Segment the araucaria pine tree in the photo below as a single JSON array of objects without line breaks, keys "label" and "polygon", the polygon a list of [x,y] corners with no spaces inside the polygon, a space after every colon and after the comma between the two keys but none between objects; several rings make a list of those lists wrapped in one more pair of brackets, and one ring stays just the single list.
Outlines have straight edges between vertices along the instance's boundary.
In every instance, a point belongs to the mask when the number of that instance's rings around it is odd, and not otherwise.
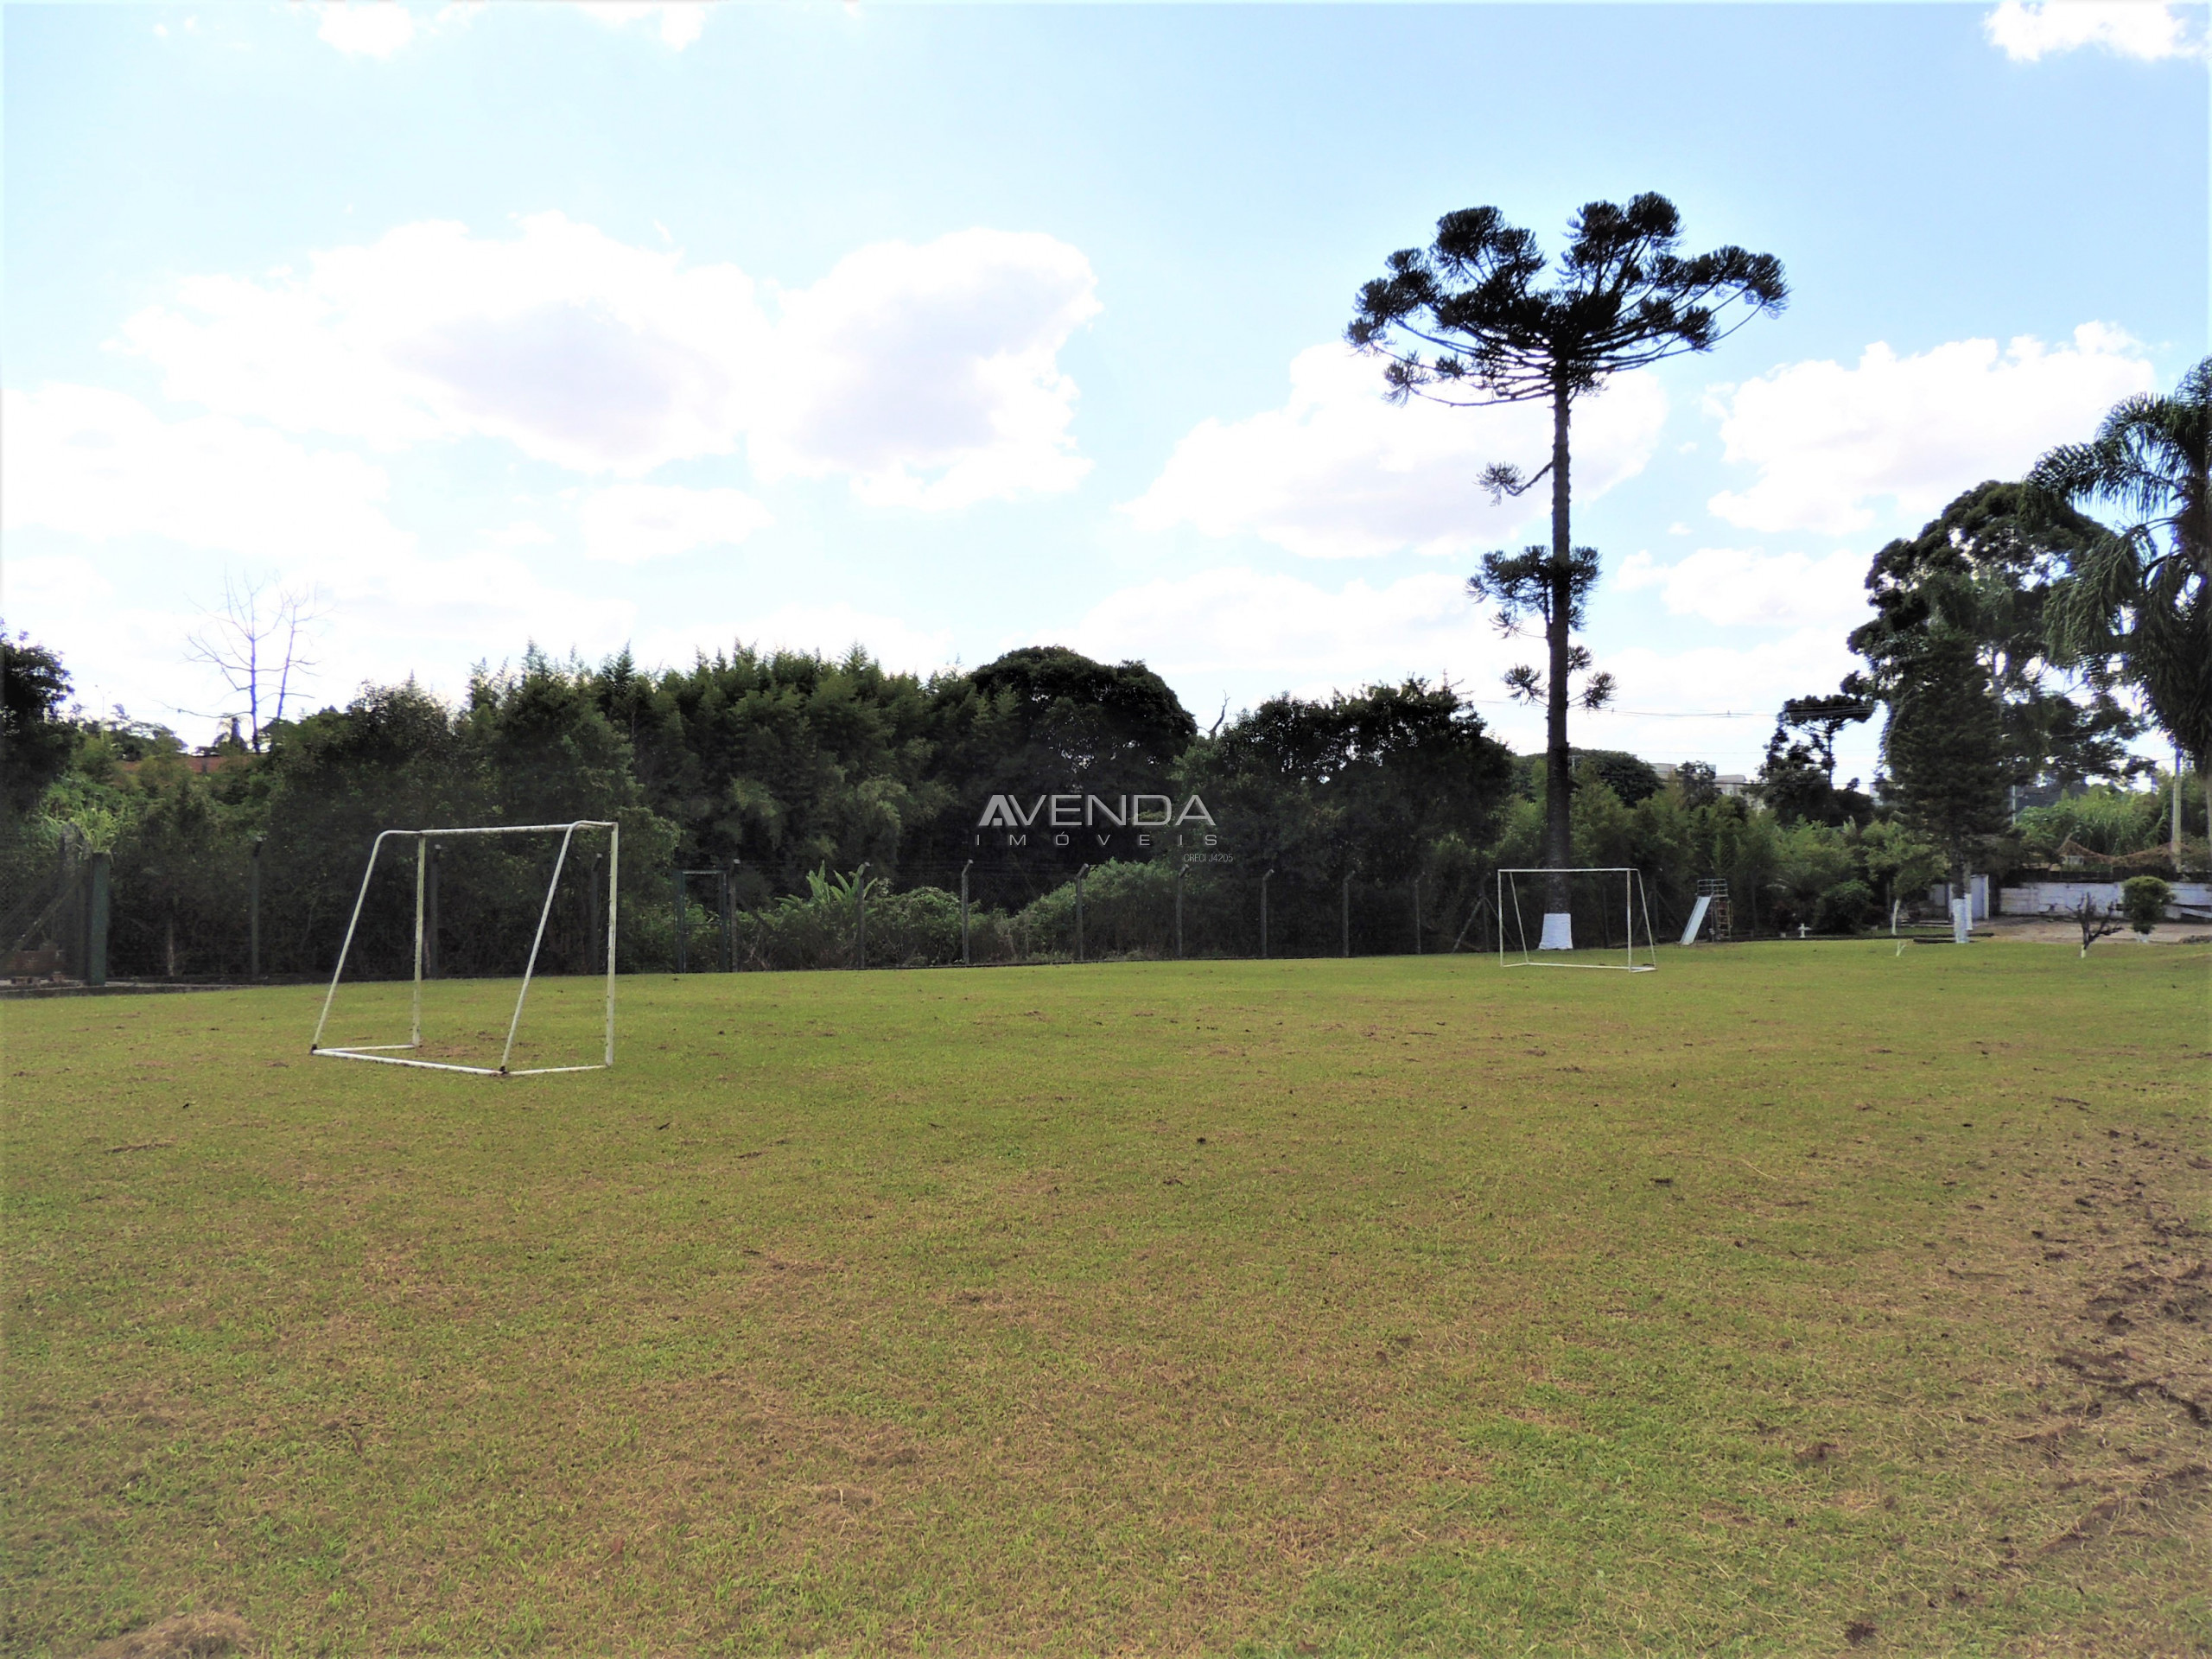
[{"label": "araucaria pine tree", "polygon": [[[1733,246],[1681,257],[1678,210],[1662,196],[1645,193],[1625,205],[1592,201],[1574,217],[1556,283],[1539,288],[1547,264],[1531,232],[1510,226],[1491,206],[1452,212],[1440,219],[1432,248],[1402,250],[1388,257],[1386,275],[1363,285],[1345,336],[1354,347],[1386,359],[1385,382],[1394,402],[1414,396],[1461,407],[1544,400],[1554,413],[1551,459],[1531,474],[1503,463],[1489,467],[1483,479],[1496,494],[1517,494],[1550,476],[1552,541],[1546,569],[1532,573],[1548,591],[1541,607],[1548,646],[1545,862],[1554,869],[1572,867],[1570,753],[1567,729],[1570,674],[1577,665],[1569,633],[1592,575],[1587,556],[1579,563],[1571,533],[1570,428],[1573,401],[1600,391],[1610,376],[1684,353],[1707,352],[1752,316],[1782,310],[1788,294],[1779,261]],[[1495,580],[1471,584],[1478,597],[1491,597]]]},{"label": "araucaria pine tree", "polygon": [[1888,792],[1905,822],[1942,847],[1954,892],[1963,890],[1973,847],[1978,839],[2005,830],[2008,787],[2017,778],[2007,763],[2003,715],[1974,638],[1959,629],[1940,628],[1929,631],[1890,696],[1890,717],[1882,744],[1889,773]]}]

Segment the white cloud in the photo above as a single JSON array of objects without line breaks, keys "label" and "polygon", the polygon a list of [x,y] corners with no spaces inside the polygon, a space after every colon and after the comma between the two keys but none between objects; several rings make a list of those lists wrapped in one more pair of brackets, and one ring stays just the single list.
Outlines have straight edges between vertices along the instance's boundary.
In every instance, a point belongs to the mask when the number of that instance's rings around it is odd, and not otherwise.
[{"label": "white cloud", "polygon": [[478,239],[456,223],[425,222],[398,227],[373,244],[315,254],[305,276],[281,270],[263,283],[226,276],[191,277],[179,285],[175,304],[138,313],[124,327],[126,344],[161,366],[170,397],[268,420],[289,430],[321,429],[388,447],[472,435],[504,438],[533,456],[585,472],[641,473],[671,459],[728,451],[737,436],[744,367],[763,356],[768,334],[748,278],[730,265],[684,269],[679,254],[632,248],[556,213],[527,218],[511,240]]},{"label": "white cloud", "polygon": [[1925,518],[1961,492],[1986,479],[2018,476],[2057,442],[2085,437],[2119,397],[2153,388],[2154,372],[2133,340],[2115,329],[2092,322],[2075,329],[2071,344],[2051,346],[2024,335],[2001,349],[1994,340],[1965,340],[1902,358],[1882,342],[1869,346],[1854,368],[1824,360],[1790,364],[1738,386],[1718,388],[1706,407],[1720,420],[1727,461],[1758,467],[1761,476],[1747,490],[1713,496],[1709,510],[1731,523],[1760,531],[1850,531],[1872,523],[1872,499],[1887,496],[1908,518]]},{"label": "white cloud", "polygon": [[1614,582],[1625,591],[1659,588],[1663,606],[1671,615],[1694,616],[1719,626],[1827,626],[1844,632],[1866,619],[1866,600],[1863,584],[1869,561],[1865,553],[1842,550],[1819,558],[1796,551],[1770,555],[1756,550],[1701,548],[1671,564],[1659,564],[1644,550],[1631,555],[1615,574]]},{"label": "white cloud", "polygon": [[508,550],[531,545],[550,544],[556,538],[544,527],[532,521],[518,520],[494,531],[486,532],[484,539],[493,546]]},{"label": "white cloud", "polygon": [[0,597],[0,613],[15,616],[26,612],[44,613],[72,601],[107,600],[114,594],[114,585],[93,562],[78,554],[9,557],[0,575],[0,588],[4,588],[4,597]]},{"label": "white cloud", "polygon": [[782,369],[777,398],[760,411],[752,455],[765,477],[848,473],[863,499],[886,505],[957,508],[983,499],[1072,487],[1090,469],[1067,435],[1077,389],[1058,368],[1056,357],[1075,329],[1099,312],[1095,275],[1082,252],[1046,235],[976,229],[948,235],[924,246],[882,243],[849,254],[817,283],[785,297],[777,338]]},{"label": "white cloud", "polygon": [[2145,60],[2195,55],[2202,50],[2202,40],[2193,39],[2182,9],[2157,0],[2005,0],[1983,18],[1986,36],[2012,60],[2026,61],[2094,46],[2114,54]]},{"label": "white cloud", "polygon": [[337,691],[367,680],[388,683],[423,671],[426,664],[447,666],[481,658],[490,644],[499,656],[518,655],[524,641],[534,641],[558,655],[574,647],[592,657],[613,652],[629,638],[639,610],[635,602],[600,591],[581,592],[550,585],[530,561],[505,550],[482,546],[440,558],[417,555],[382,565],[325,574],[323,585],[333,601],[333,658],[320,683]]},{"label": "white cloud", "polygon": [[397,0],[339,0],[321,6],[320,39],[348,54],[387,59],[406,46],[416,34],[415,23],[407,8]]},{"label": "white cloud", "polygon": [[326,430],[386,448],[474,435],[505,439],[531,456],[583,473],[637,477],[673,460],[730,452],[747,435],[763,476],[844,474],[864,499],[929,508],[958,507],[985,498],[1071,488],[1088,467],[1068,436],[1076,388],[1057,366],[1057,352],[1097,307],[1090,264],[1078,251],[1044,235],[969,230],[918,247],[893,242],[857,250],[813,286],[782,296],[780,321],[771,322],[752,278],[732,264],[688,265],[680,251],[632,247],[556,213],[524,218],[511,238],[475,238],[459,224],[427,221],[395,229],[374,243],[315,254],[305,274],[280,270],[262,281],[207,276],[181,283],[174,302],[129,319],[124,343],[160,366],[168,396],[297,430]]},{"label": "white cloud", "polygon": [[[1599,664],[1617,676],[1617,707],[1594,715],[1576,713],[1581,733],[1575,741],[1630,750],[1652,760],[1708,760],[1725,772],[1756,772],[1779,705],[1790,696],[1831,690],[1858,663],[1845,646],[1841,630],[1817,626],[1750,647],[1705,646],[1672,652],[1645,645],[1598,652]],[[1870,728],[1859,727],[1840,745],[1840,772],[1867,773],[1872,767]]]},{"label": "white cloud", "polygon": [[7,487],[0,520],[10,531],[36,526],[97,541],[152,536],[264,563],[292,563],[307,549],[337,563],[389,558],[409,550],[413,538],[391,525],[382,511],[387,480],[382,469],[351,454],[311,452],[283,436],[217,414],[168,423],[123,393],[73,385],[51,384],[35,391],[0,393]]},{"label": "white cloud", "polygon": [[[1531,472],[1550,454],[1550,413],[1535,404],[1462,410],[1417,400],[1395,408],[1383,402],[1378,365],[1338,345],[1306,349],[1291,364],[1292,392],[1284,405],[1236,422],[1205,421],[1185,435],[1146,494],[1127,506],[1141,527],[1155,531],[1185,523],[1210,536],[1253,535],[1311,558],[1371,556],[1408,547],[1430,554],[1457,554],[1491,544],[1545,510],[1548,486],[1494,506],[1476,480],[1490,462],[1513,462]],[[1573,462],[1577,498],[1592,499],[1640,471],[1651,454],[1665,417],[1666,398],[1655,377],[1642,372],[1623,376],[1576,410]]]},{"label": "white cloud", "polygon": [[681,554],[705,546],[737,543],[772,521],[768,511],[753,498],[730,488],[697,489],[629,483],[588,493],[576,509],[587,557],[626,564]]},{"label": "white cloud", "polygon": [[634,24],[652,24],[663,43],[679,52],[701,37],[708,9],[707,0],[576,0],[577,10],[602,23],[619,29]]},{"label": "white cloud", "polygon": [[1473,645],[1494,636],[1465,594],[1463,577],[1440,573],[1415,575],[1379,588],[1356,580],[1334,591],[1293,576],[1228,566],[1183,578],[1159,580],[1115,593],[1090,610],[1065,638],[1073,647],[1103,661],[1140,657],[1169,678],[1228,675],[1274,680],[1279,689],[1360,683],[1414,672],[1440,675]]},{"label": "white cloud", "polygon": [[[401,0],[322,0],[302,10],[319,17],[318,38],[348,55],[388,60],[416,40],[472,21],[486,0],[451,0],[426,16]],[[187,19],[187,29],[197,28],[197,18]]]}]

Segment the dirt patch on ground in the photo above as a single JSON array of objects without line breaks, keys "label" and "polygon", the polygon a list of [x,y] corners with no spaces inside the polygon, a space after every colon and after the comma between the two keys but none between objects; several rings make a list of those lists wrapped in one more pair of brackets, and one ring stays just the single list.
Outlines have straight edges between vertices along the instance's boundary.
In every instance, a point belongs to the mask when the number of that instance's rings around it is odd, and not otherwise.
[{"label": "dirt patch on ground", "polygon": [[[1986,929],[1993,939],[1999,942],[2061,943],[2081,947],[2081,932],[2078,922],[2070,915],[2056,912],[2050,914],[2013,916],[1999,915],[1976,924],[1977,932]],[[2202,921],[2163,922],[2151,935],[2147,942],[2151,945],[2189,944],[2200,947],[2212,941],[2212,934]],[[2133,933],[2123,931],[2096,942],[2094,950],[2137,948],[2139,942]]]},{"label": "dirt patch on ground", "polygon": [[248,1633],[244,1619],[224,1611],[177,1614],[150,1626],[110,1639],[90,1649],[85,1659],[217,1659],[240,1650],[246,1643]]},{"label": "dirt patch on ground", "polygon": [[2050,1480],[2079,1503],[2075,1522],[2048,1539],[2024,1541],[2041,1557],[2088,1550],[2120,1534],[2201,1540],[2212,1536],[2212,1239],[2185,1217],[2173,1195],[2202,1183],[2186,1149],[2142,1135],[2105,1128],[2079,1137],[2070,1169],[2056,1171],[2051,1218],[2014,1252],[2012,1294],[2031,1297],[2054,1313],[2046,1368],[2034,1385],[2044,1407],[2013,1440],[2048,1459]]}]

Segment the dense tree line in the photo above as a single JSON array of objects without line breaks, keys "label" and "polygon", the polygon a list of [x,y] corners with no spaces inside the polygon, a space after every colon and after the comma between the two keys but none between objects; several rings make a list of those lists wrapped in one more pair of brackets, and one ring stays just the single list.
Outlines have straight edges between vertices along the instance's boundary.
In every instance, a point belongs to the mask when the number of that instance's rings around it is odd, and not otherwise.
[{"label": "dense tree line", "polygon": [[[1513,757],[1455,690],[1415,680],[1317,700],[1279,696],[1205,731],[1142,664],[1100,664],[1062,648],[1027,648],[969,673],[900,675],[856,652],[841,658],[739,648],[680,668],[646,672],[625,655],[595,665],[528,652],[514,670],[479,673],[457,706],[405,683],[265,728],[260,753],[232,738],[195,755],[161,728],[72,715],[66,670],[52,653],[19,638],[8,645],[10,794],[0,853],[10,946],[65,935],[70,906],[52,907],[57,885],[92,851],[111,859],[118,974],[237,976],[248,969],[248,893],[258,882],[262,971],[280,976],[327,971],[377,832],[389,827],[609,819],[622,825],[620,967],[664,968],[676,960],[675,870],[716,872],[686,892],[688,960],[708,967],[728,948],[740,965],[844,965],[866,906],[870,962],[957,960],[959,874],[967,866],[975,960],[1073,953],[1080,870],[1085,951],[1252,954],[1260,948],[1260,882],[1266,878],[1269,950],[1285,953],[1483,948],[1494,941],[1491,875],[1499,864],[1540,861],[1547,778],[1534,757]],[[1885,851],[1883,827],[1789,826],[1747,801],[1722,798],[1696,767],[1668,785],[1633,755],[1579,752],[1571,811],[1583,858],[1645,869],[1662,926],[1685,912],[1697,880],[1718,874],[1737,885],[1745,921],[1846,923],[1827,890],[1856,880],[1872,896],[1926,878]],[[451,842],[441,848],[434,965],[452,975],[515,971],[544,894],[551,845]],[[1120,798],[1142,791],[1202,798],[1218,852],[1192,860],[1170,845],[1094,858],[1044,837],[1016,855],[976,847],[978,807],[994,795]],[[546,969],[589,972],[601,965],[601,841],[580,842],[547,927]],[[388,853],[357,944],[367,972],[406,972],[413,912],[411,849]]]}]

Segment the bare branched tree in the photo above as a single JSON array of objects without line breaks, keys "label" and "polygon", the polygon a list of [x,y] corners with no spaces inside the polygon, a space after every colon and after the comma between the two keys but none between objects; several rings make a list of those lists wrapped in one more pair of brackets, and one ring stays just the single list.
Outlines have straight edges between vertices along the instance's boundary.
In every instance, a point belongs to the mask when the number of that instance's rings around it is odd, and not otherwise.
[{"label": "bare branched tree", "polygon": [[300,683],[311,676],[320,659],[311,654],[314,625],[323,614],[315,589],[276,588],[269,581],[226,575],[220,609],[209,613],[207,623],[188,637],[188,658],[213,666],[245,705],[242,711],[224,710],[219,718],[234,718],[242,712],[247,725],[249,747],[259,753],[267,728],[283,719],[287,702],[296,699]]},{"label": "bare branched tree", "polygon": [[2099,906],[2088,893],[2083,893],[2074,909],[2073,914],[2080,927],[2082,937],[2080,957],[2085,959],[2095,940],[2120,932],[2121,929],[2120,924],[2113,920],[2111,908]]}]

